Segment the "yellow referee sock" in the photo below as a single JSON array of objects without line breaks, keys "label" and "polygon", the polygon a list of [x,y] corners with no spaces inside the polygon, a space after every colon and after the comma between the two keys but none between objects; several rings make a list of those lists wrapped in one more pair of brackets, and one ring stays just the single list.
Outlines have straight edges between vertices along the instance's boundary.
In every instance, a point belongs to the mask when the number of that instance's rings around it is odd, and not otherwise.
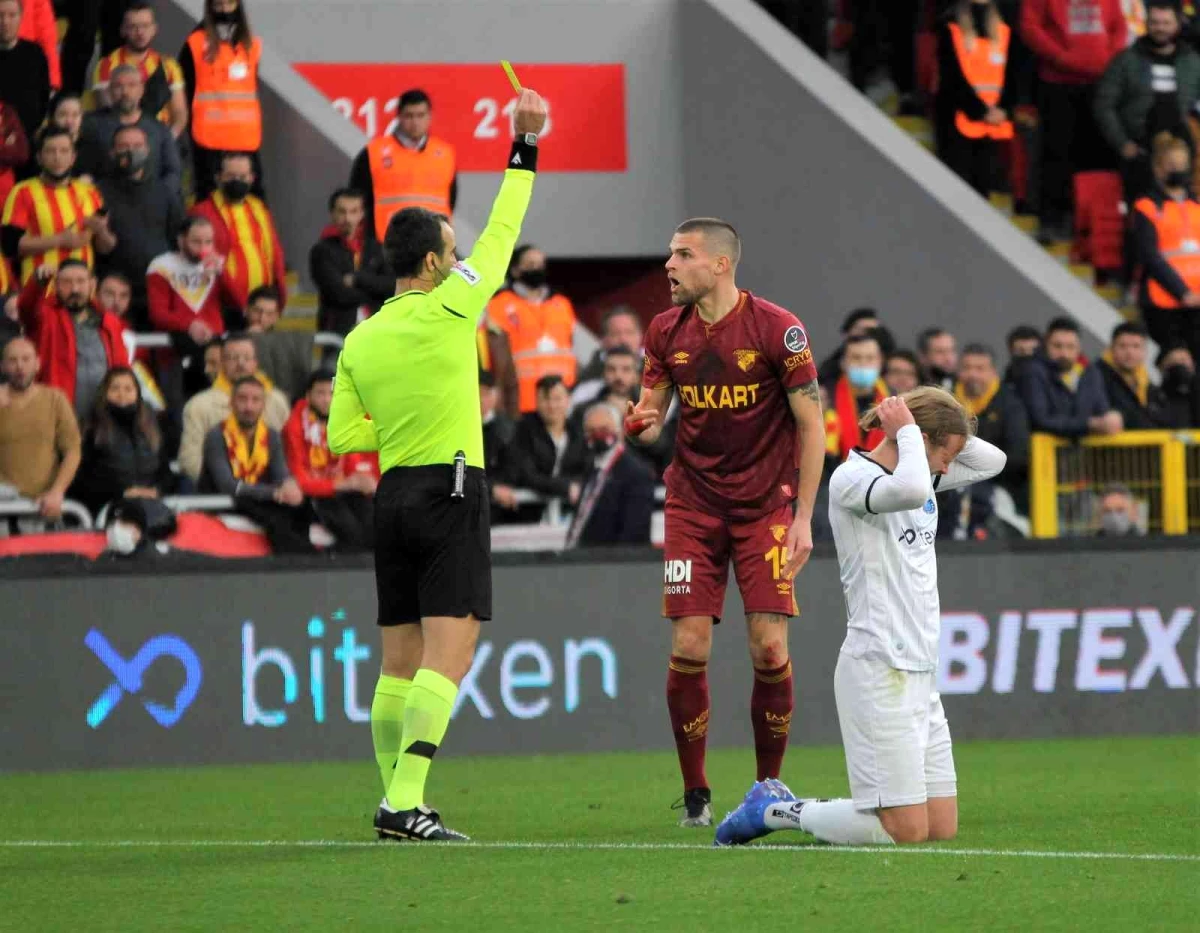
[{"label": "yellow referee sock", "polygon": [[376,685],[370,716],[371,730],[375,753],[385,794],[390,783],[400,753],[403,731],[405,705],[414,682],[408,679],[381,674]]},{"label": "yellow referee sock", "polygon": [[408,810],[423,804],[426,779],[433,758],[446,733],[458,688],[452,681],[435,671],[422,668],[415,674],[405,707],[402,751],[387,791],[387,803],[393,810]]}]

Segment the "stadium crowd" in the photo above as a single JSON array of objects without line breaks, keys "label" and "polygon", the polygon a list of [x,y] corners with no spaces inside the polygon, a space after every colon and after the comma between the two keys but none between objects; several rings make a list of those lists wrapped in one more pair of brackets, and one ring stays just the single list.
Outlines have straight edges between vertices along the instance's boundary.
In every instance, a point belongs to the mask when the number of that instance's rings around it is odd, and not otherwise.
[{"label": "stadium crowd", "polygon": [[[263,184],[257,74],[261,47],[240,0],[212,0],[176,59],[157,51],[153,4],[134,0],[96,4],[104,16],[99,60],[86,82],[75,27],[97,31],[90,12],[73,19],[61,55],[40,24],[48,0],[0,0],[0,347],[0,499],[31,499],[38,514],[0,522],[0,535],[55,527],[69,498],[97,513],[144,514],[149,503],[175,493],[220,493],[263,529],[276,552],[370,549],[378,462],[373,455],[332,455],[326,437],[336,346],[314,349],[312,336],[278,328],[288,304],[287,272],[300,258],[285,256]],[[953,391],[979,419],[981,435],[1008,453],[1008,468],[997,483],[943,496],[941,535],[978,539],[1007,532],[996,511],[1028,512],[1029,433],[1039,430],[1069,438],[1155,427],[1199,427],[1200,246],[1187,239],[1191,213],[1192,136],[1184,134],[1200,89],[1200,61],[1178,34],[1181,14],[1160,0],[1148,2],[1148,37],[1129,44],[1136,22],[1112,13],[1119,0],[1078,0],[1068,21],[1054,0],[953,4],[937,32],[940,92],[934,103],[945,159],[983,191],[989,190],[1015,122],[1033,127],[1032,76],[1039,75],[1044,230],[1055,233],[1071,205],[1050,202],[1086,164],[1074,158],[1094,104],[1096,135],[1125,160],[1124,196],[1138,198],[1128,231],[1128,269],[1141,271],[1144,322],[1119,325],[1101,359],[1085,359],[1073,321],[1012,328],[1004,353],[937,328],[914,335],[909,349],[887,328],[886,310],[857,309],[843,321],[842,342],[821,364],[829,472],[855,447],[879,442],[858,427],[859,414],[885,396],[932,382]],[[508,284],[493,297],[479,331],[480,396],[494,525],[561,520],[569,546],[648,542],[658,483],[672,455],[678,401],[654,445],[633,448],[621,436],[625,407],[640,394],[645,317],[627,306],[607,311],[592,358],[580,359],[574,306],[556,287],[545,251],[529,243],[513,253]],[[378,309],[395,289],[379,240],[394,212],[413,204],[452,214],[458,189],[454,146],[434,135],[433,101],[411,88],[399,96],[395,132],[369,142],[350,169],[347,186],[328,194],[329,225],[315,234],[307,265],[318,294],[318,329],[342,336]],[[1170,24],[1180,106],[1163,105],[1167,76],[1155,70],[1148,90],[1131,55],[1163,56]],[[1134,509],[1128,490],[1113,488],[1103,499],[1104,528],[1115,534]],[[985,37],[1008,51],[1007,63],[965,49]],[[1157,385],[1149,376],[1148,334],[1159,342]],[[887,34],[863,19],[857,42]],[[899,84],[909,108],[917,86]],[[162,335],[153,348],[134,335]],[[854,4],[882,15],[883,4]]]}]

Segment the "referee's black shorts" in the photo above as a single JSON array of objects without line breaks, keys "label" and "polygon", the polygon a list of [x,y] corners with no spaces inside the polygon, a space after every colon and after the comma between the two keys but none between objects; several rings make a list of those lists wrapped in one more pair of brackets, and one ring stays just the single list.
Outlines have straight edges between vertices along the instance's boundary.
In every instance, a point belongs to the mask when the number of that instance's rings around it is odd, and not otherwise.
[{"label": "referee's black shorts", "polygon": [[453,467],[449,465],[392,468],[383,475],[375,496],[375,564],[380,626],[419,623],[422,617],[465,617],[471,614],[480,620],[490,620],[492,612],[489,493],[483,470],[471,466],[466,468],[463,499],[452,498]]}]

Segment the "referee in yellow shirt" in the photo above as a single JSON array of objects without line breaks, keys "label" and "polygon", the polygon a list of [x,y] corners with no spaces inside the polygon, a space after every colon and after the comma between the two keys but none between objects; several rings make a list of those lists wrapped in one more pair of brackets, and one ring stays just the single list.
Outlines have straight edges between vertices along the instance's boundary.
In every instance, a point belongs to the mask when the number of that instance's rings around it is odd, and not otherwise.
[{"label": "referee in yellow shirt", "polygon": [[396,295],[349,334],[339,358],[328,428],[329,448],[336,454],[378,450],[383,476],[375,497],[375,566],[382,645],[382,668],[371,710],[372,739],[386,794],[373,820],[380,838],[455,842],[468,837],[445,827],[438,813],[424,806],[424,789],[432,758],[444,739],[460,682],[471,666],[481,621],[492,618],[489,498],[484,472],[476,329],[489,300],[502,283],[531,197],[537,157],[537,135],[546,123],[546,104],[534,91],[522,89],[514,114],[515,137],[504,178],[487,224],[467,261],[456,261],[454,232],[445,217],[420,208],[405,208],[391,218],[383,246],[396,279]]}]

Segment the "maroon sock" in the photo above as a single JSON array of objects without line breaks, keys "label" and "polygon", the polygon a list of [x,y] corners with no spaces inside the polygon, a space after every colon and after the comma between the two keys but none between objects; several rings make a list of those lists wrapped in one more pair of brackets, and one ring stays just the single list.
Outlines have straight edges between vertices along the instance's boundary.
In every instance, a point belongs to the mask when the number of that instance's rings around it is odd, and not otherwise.
[{"label": "maroon sock", "polygon": [[756,669],[751,701],[751,716],[754,735],[758,781],[779,777],[787,744],[793,707],[793,680],[790,660],[781,666],[771,669]]},{"label": "maroon sock", "polygon": [[667,680],[667,702],[678,754],[685,790],[708,786],[705,774],[705,759],[710,703],[705,662],[671,655]]}]

